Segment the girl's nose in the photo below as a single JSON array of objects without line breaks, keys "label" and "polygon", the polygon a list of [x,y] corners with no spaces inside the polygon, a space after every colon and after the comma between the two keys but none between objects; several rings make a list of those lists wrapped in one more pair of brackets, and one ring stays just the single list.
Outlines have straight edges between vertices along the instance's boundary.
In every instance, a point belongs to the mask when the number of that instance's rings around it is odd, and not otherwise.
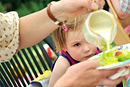
[{"label": "girl's nose", "polygon": [[85,45],[84,48],[84,52],[89,52],[90,51],[90,47],[87,45]]}]

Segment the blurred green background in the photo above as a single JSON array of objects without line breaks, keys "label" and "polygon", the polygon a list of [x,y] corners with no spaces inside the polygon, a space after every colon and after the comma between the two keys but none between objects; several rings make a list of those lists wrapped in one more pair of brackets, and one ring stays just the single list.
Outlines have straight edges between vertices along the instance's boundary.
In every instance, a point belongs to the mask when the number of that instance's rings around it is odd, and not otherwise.
[{"label": "blurred green background", "polygon": [[[13,11],[17,11],[19,15],[19,17],[21,17],[27,15],[31,13],[33,13],[42,9],[46,7],[48,3],[50,3],[52,0],[4,0],[0,0],[0,12],[7,13],[5,12]],[[54,1],[59,1],[57,0],[53,0]]]}]

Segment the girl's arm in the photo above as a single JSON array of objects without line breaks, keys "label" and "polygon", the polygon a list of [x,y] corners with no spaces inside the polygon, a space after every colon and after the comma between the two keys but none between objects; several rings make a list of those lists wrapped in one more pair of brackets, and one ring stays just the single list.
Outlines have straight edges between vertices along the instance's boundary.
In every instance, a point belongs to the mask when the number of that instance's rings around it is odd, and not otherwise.
[{"label": "girl's arm", "polygon": [[70,68],[70,65],[68,61],[66,61],[68,60],[63,57],[61,56],[60,55],[55,65],[52,73],[51,76],[49,83],[49,87],[53,87],[57,80],[65,73],[68,68],[69,66]]}]

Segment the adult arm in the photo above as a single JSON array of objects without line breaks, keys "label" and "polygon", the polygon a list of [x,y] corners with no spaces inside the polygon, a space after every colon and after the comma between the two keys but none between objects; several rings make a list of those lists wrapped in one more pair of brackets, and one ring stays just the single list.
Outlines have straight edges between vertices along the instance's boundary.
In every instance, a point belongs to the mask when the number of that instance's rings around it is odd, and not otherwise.
[{"label": "adult arm", "polygon": [[[33,45],[37,43],[43,39],[57,28],[58,28],[58,25],[54,24],[54,23],[48,16],[46,10],[46,8],[38,12],[25,16],[21,18],[20,19],[19,25],[20,31],[20,44],[19,48],[22,49],[20,48],[25,48]],[[99,7],[99,8],[103,8],[104,4],[104,0],[98,0],[96,5],[91,3],[93,3],[92,0],[62,0],[57,2],[51,6],[51,11],[54,16],[60,21],[64,21],[70,18],[71,18],[88,13],[92,11],[96,6],[97,8],[97,4],[100,6]]]},{"label": "adult arm", "polygon": [[[111,2],[117,14],[118,18],[119,18],[121,23],[123,27],[124,28],[128,26],[129,24],[130,26],[130,9],[128,8],[130,8],[129,4],[128,4],[130,1],[130,0],[126,0],[129,2],[127,3],[125,0],[111,0]],[[125,1],[125,2],[124,3],[124,1]]]},{"label": "adult arm", "polygon": [[[113,6],[120,20],[121,19],[122,20],[127,18],[130,17],[130,13],[127,12],[129,11],[123,11],[123,7],[119,5],[123,4],[125,5],[127,4],[124,4],[124,1],[125,0],[111,0]],[[122,3],[120,2],[122,1]],[[129,5],[128,7],[130,7]]]},{"label": "adult arm", "polygon": [[[37,12],[23,17],[19,19],[18,14],[15,12],[9,12],[6,14],[0,13],[0,24],[1,24],[0,28],[1,32],[0,37],[0,63],[2,60],[2,62],[10,60],[13,55],[17,52],[17,49],[20,49],[29,47],[34,45],[42,40],[52,32],[59,27],[48,17],[46,10],[46,8],[45,8],[42,10]],[[104,1],[100,0],[97,1],[97,4],[93,3],[92,0],[61,0],[52,5],[50,9],[51,11],[51,12],[57,20],[61,21],[61,22],[74,17],[88,13],[92,11],[92,9],[95,9],[95,7],[98,7],[98,9],[102,8],[104,4]]]}]

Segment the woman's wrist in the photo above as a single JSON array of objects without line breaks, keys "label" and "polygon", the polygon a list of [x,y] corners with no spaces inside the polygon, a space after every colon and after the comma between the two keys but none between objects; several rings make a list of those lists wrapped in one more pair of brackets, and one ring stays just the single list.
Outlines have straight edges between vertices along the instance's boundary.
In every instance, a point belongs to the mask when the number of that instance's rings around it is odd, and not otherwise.
[{"label": "woman's wrist", "polygon": [[52,14],[59,22],[63,22],[67,20],[67,18],[64,12],[61,7],[62,7],[60,3],[60,1],[56,2],[55,2],[51,5],[50,10]]}]

